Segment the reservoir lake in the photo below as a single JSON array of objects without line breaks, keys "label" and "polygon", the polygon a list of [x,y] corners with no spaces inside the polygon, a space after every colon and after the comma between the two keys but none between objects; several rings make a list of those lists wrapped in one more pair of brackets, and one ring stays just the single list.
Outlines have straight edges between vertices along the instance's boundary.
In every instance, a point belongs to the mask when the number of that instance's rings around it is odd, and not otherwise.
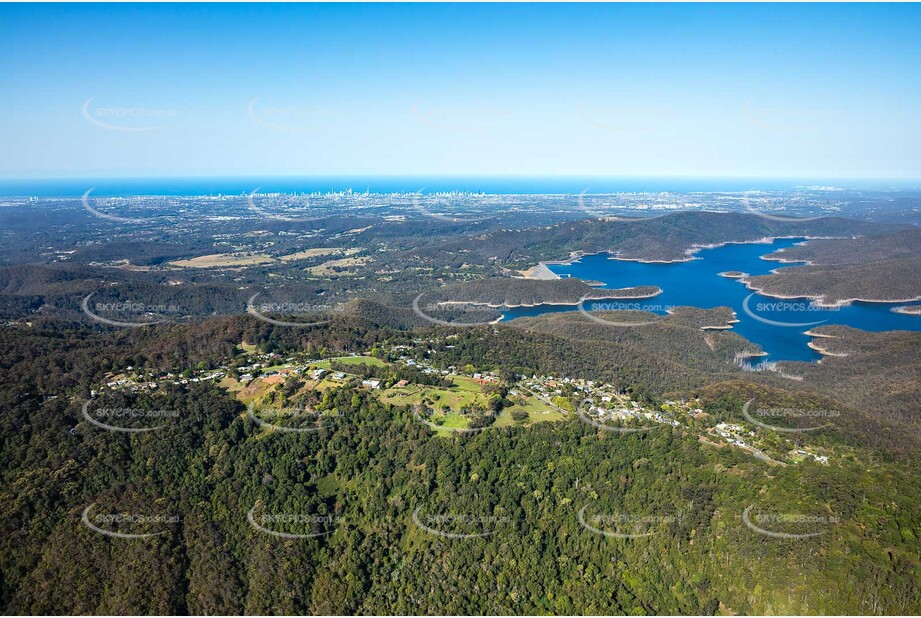
[{"label": "reservoir lake", "polygon": [[[738,320],[731,330],[762,347],[768,356],[752,358],[752,363],[788,360],[811,362],[820,359],[821,355],[807,346],[811,338],[804,333],[811,328],[834,324],[845,325],[868,331],[901,330],[921,330],[921,317],[892,312],[893,307],[920,303],[879,303],[855,302],[850,305],[833,308],[816,307],[809,298],[781,299],[754,293],[738,280],[720,276],[722,272],[739,271],[752,275],[769,274],[771,270],[796,264],[760,259],[763,255],[804,242],[803,238],[785,238],[763,243],[737,243],[699,250],[692,261],[671,263],[649,263],[611,259],[609,254],[588,255],[568,264],[547,264],[552,271],[562,277],[576,277],[586,281],[603,283],[602,290],[649,285],[657,286],[664,291],[653,298],[599,301],[598,311],[618,302],[617,308],[640,310],[662,315],[671,307],[684,306],[707,308],[727,306],[733,309]],[[577,311],[576,306],[538,305],[503,309],[503,321],[561,311]],[[592,301],[585,301],[585,309],[592,310]]]}]

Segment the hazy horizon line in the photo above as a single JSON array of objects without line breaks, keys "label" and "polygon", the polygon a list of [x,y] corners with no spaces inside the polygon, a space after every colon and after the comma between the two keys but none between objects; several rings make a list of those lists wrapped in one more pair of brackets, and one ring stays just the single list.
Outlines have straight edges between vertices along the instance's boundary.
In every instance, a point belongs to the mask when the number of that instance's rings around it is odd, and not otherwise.
[{"label": "hazy horizon line", "polygon": [[518,173],[514,174],[488,173],[371,173],[352,172],[313,174],[286,174],[250,173],[234,174],[177,174],[123,175],[64,175],[42,176],[0,176],[0,182],[22,181],[125,180],[183,179],[284,178],[312,178],[316,179],[331,178],[479,178],[538,179],[542,180],[563,179],[640,179],[649,178],[682,179],[736,179],[795,180],[881,181],[899,180],[904,181],[921,181],[921,176],[841,176],[791,175],[727,174],[651,173],[639,174],[564,174]]}]

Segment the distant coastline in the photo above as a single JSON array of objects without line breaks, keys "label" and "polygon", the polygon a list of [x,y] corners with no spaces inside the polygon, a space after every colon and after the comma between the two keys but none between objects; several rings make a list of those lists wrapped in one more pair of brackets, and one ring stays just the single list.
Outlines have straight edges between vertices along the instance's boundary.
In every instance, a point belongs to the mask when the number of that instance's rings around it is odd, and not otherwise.
[{"label": "distant coastline", "polygon": [[[290,175],[254,175],[240,176],[214,175],[189,176],[121,177],[90,176],[66,178],[0,178],[0,195],[11,197],[79,197],[90,187],[96,187],[95,195],[141,196],[186,195],[190,196],[241,195],[260,187],[267,192],[292,193],[343,191],[382,193],[416,193],[423,185],[427,192],[465,192],[504,195],[578,195],[590,184],[594,195],[654,191],[694,192],[745,191],[751,190],[751,182],[734,177],[645,177],[615,176],[557,177],[518,175],[501,176],[489,175],[356,175],[352,174]],[[758,181],[763,190],[793,190],[804,181],[792,181],[786,178],[763,178]],[[812,179],[811,183],[822,183],[822,179]]]}]

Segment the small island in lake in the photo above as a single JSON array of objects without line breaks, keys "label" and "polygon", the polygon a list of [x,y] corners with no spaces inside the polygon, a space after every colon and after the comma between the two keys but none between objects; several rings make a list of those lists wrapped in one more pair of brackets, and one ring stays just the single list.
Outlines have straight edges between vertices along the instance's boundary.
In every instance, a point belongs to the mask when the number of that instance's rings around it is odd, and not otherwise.
[{"label": "small island in lake", "polygon": [[907,305],[905,306],[897,306],[892,308],[891,311],[895,313],[905,314],[908,315],[921,316],[921,305]]}]

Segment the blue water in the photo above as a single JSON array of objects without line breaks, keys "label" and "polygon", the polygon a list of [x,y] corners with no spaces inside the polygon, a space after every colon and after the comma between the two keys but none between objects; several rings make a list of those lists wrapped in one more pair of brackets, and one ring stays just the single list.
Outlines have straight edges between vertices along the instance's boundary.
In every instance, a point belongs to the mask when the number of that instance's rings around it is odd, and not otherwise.
[{"label": "blue water", "polygon": [[[576,194],[588,190],[593,193],[646,192],[697,192],[767,190],[785,190],[804,185],[877,186],[888,188],[901,185],[899,181],[851,181],[836,179],[803,179],[648,177],[582,177],[448,176],[361,176],[293,177],[264,177],[113,178],[61,179],[0,179],[0,196],[79,197],[92,186],[95,196],[182,195],[240,195],[249,193],[257,187],[266,192],[302,193],[352,190],[356,192],[388,193],[415,192],[423,188],[426,193],[458,191],[497,194]],[[905,181],[904,186],[917,186],[917,181]]]},{"label": "blue water", "polygon": [[[736,280],[718,276],[721,271],[741,271],[752,275],[767,274],[774,268],[791,265],[759,259],[762,255],[797,244],[805,239],[778,239],[769,244],[732,244],[700,251],[694,261],[667,264],[657,264],[613,260],[606,254],[587,256],[571,264],[549,266],[556,274],[605,283],[604,288],[620,288],[654,284],[663,290],[662,294],[649,299],[626,300],[621,302],[637,304],[627,308],[645,310],[662,315],[672,306],[691,306],[705,308],[728,306],[734,310],[739,321],[733,325],[733,330],[750,341],[759,344],[768,356],[758,358],[769,361],[815,361],[822,357],[806,345],[811,339],[803,333],[811,328],[802,323],[822,322],[814,326],[839,324],[870,331],[899,330],[921,330],[921,317],[895,313],[890,310],[894,306],[920,303],[857,303],[837,309],[820,309],[813,306],[808,299],[778,299],[756,294],[749,301],[748,306],[752,313],[764,319],[787,324],[783,326],[766,323],[752,317],[743,310],[743,300],[753,292]],[[503,310],[506,319],[538,315],[552,311],[574,311],[574,307],[558,306],[538,306]],[[586,302],[585,309],[592,309],[591,303]]]}]

